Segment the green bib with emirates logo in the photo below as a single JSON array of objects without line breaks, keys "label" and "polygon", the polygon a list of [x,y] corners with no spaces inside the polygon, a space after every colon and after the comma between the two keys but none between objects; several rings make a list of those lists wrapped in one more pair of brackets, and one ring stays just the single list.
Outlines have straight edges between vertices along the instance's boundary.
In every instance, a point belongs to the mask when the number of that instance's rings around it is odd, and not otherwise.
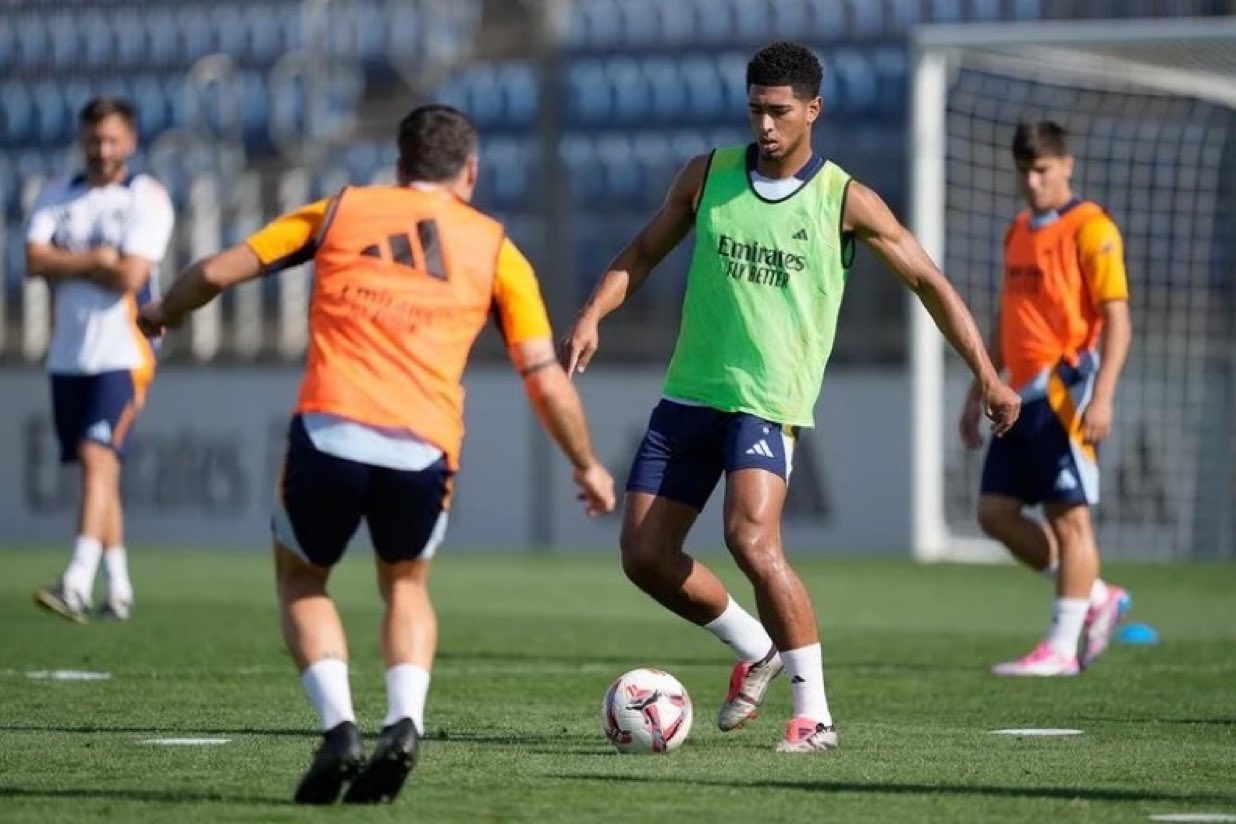
[{"label": "green bib with emirates logo", "polygon": [[853,242],[841,232],[845,192],[851,177],[832,162],[817,162],[813,174],[796,192],[778,201],[765,200],[753,189],[748,175],[750,147],[738,146],[715,150],[708,167],[695,222],[696,239],[689,272],[679,335],[664,383],[664,396],[729,412],[745,412],[785,425],[811,426],[827,360],[831,353]]}]

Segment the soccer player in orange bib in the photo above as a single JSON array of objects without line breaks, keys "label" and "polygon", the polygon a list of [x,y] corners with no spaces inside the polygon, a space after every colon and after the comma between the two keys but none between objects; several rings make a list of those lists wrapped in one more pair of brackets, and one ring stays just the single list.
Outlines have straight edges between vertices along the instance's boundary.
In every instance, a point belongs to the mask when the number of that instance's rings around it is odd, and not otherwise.
[{"label": "soccer player in orange bib", "polygon": [[[307,366],[291,427],[272,523],[278,596],[285,640],[324,730],[323,742],[295,794],[297,802],[328,804],[348,785],[344,802],[387,802],[397,795],[416,759],[438,630],[426,586],[432,557],[443,538],[463,434],[463,372],[473,342],[493,312],[541,424],[575,466],[575,480],[589,516],[609,512],[615,503],[612,478],[595,457],[579,397],[556,359],[547,315],[532,268],[498,223],[468,205],[478,175],[477,132],[464,115],[448,106],[426,106],[410,112],[398,127],[398,187],[353,187],[280,218],[242,243],[186,269],[161,303],[146,307],[139,320],[151,335],[180,322],[227,287],[311,259],[316,263]],[[376,749],[366,762],[352,706],[344,631],[325,583],[363,517],[375,547],[379,589],[386,605],[381,634],[389,707]]]},{"label": "soccer player in orange bib", "polygon": [[[1099,500],[1097,446],[1111,431],[1115,390],[1132,338],[1121,232],[1100,206],[1074,196],[1070,182],[1074,164],[1063,127],[1049,120],[1020,124],[1011,146],[1020,190],[1029,207],[1013,221],[1006,235],[1002,300],[990,347],[993,364],[1007,368],[1011,384],[1023,398],[1022,417],[1005,437],[992,440],[983,469],[977,520],[986,533],[1005,544],[1018,560],[1056,580],[1054,618],[1046,637],[1025,657],[993,667],[995,674],[1018,676],[1075,676],[1106,649],[1113,631],[1131,604],[1127,591],[1102,581],[1090,509]],[[971,448],[981,446],[979,393],[972,387],[959,422],[962,441]],[[1023,507],[1042,503],[1045,523],[1025,517]]]}]

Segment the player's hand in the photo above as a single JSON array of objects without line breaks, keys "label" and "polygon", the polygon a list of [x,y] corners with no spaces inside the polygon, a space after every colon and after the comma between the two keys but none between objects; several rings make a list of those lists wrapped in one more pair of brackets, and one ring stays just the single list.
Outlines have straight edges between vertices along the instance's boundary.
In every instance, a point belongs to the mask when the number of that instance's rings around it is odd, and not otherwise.
[{"label": "player's hand", "polygon": [[982,404],[983,411],[987,418],[992,422],[993,432],[997,437],[1001,437],[1009,431],[1018,419],[1022,402],[1020,396],[1003,382],[997,382],[988,386],[983,393]]},{"label": "player's hand", "polygon": [[161,301],[155,300],[143,306],[139,311],[137,317],[137,324],[140,331],[148,338],[156,338],[164,334],[167,328],[178,326],[180,321],[168,318]]},{"label": "player's hand", "polygon": [[613,478],[601,463],[594,463],[585,468],[574,469],[574,480],[579,490],[577,498],[585,502],[585,511],[588,516],[592,517],[613,512],[616,502]]},{"label": "player's hand", "polygon": [[982,415],[981,399],[976,392],[968,392],[959,422],[959,431],[962,443],[967,449],[977,449],[982,445],[983,441],[979,426]]},{"label": "player's hand", "polygon": [[559,360],[568,377],[573,378],[576,372],[583,373],[591,361],[599,346],[599,333],[598,322],[588,314],[581,314],[576,320],[572,328],[560,345]]},{"label": "player's hand", "polygon": [[108,269],[114,267],[118,264],[120,257],[119,251],[115,248],[111,246],[104,245],[91,248],[88,253],[92,266],[96,269]]},{"label": "player's hand", "polygon": [[1083,414],[1081,432],[1084,442],[1090,444],[1097,444],[1107,438],[1110,433],[1114,413],[1112,399],[1105,397],[1101,397],[1096,395],[1088,405]]}]

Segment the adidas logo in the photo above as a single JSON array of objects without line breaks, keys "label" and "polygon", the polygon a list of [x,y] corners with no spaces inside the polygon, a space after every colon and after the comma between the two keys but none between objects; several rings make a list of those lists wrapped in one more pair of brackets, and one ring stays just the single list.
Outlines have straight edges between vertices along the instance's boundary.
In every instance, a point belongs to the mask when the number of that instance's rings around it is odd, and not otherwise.
[{"label": "adidas logo", "polygon": [[808,236],[805,229],[801,229],[792,235],[792,238],[796,240],[806,241],[808,238]]},{"label": "adidas logo", "polygon": [[1067,469],[1062,469],[1055,482],[1055,489],[1058,491],[1069,491],[1077,488],[1078,484],[1077,480],[1072,472]]},{"label": "adidas logo", "polygon": [[806,683],[806,679],[799,675],[796,675],[791,678],[791,683],[797,684]]},{"label": "adidas logo", "polygon": [[752,455],[758,455],[770,458],[776,457],[765,439],[761,439],[747,450],[745,454]]},{"label": "adidas logo", "polygon": [[104,420],[99,420],[88,428],[85,434],[87,439],[103,444],[110,444],[112,440],[112,430],[108,421]]}]

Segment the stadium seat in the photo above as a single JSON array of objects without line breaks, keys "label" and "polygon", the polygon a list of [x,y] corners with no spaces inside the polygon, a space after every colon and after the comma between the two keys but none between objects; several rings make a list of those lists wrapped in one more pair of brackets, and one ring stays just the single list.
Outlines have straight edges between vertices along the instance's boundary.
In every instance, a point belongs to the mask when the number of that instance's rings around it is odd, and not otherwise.
[{"label": "stadium seat", "polygon": [[18,80],[9,80],[0,85],[0,141],[7,145],[19,145],[27,141],[33,129],[33,108],[26,84]]}]

